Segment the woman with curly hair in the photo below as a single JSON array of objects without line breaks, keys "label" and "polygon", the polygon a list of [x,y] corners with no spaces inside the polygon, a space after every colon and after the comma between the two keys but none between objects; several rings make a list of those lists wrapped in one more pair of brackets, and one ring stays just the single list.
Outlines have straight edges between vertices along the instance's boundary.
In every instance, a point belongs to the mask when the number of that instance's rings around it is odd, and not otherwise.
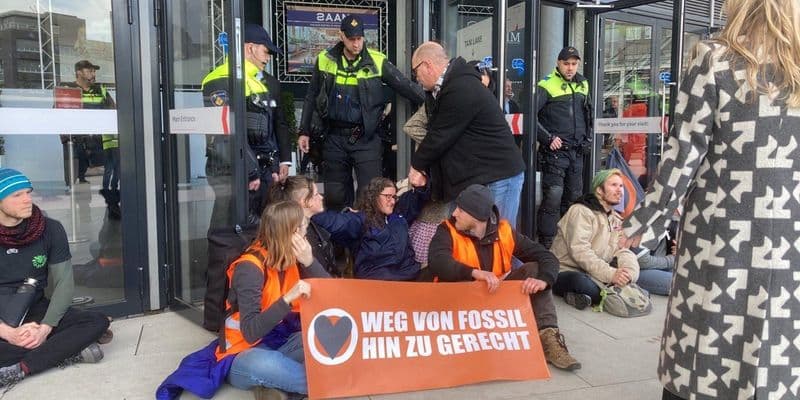
[{"label": "woman with curly hair", "polygon": [[328,211],[315,215],[312,220],[330,232],[334,241],[349,248],[355,256],[354,273],[356,278],[403,281],[418,280],[420,265],[414,258],[414,253],[409,238],[409,226],[418,215],[427,197],[427,192],[413,189],[398,197],[394,182],[387,178],[375,177],[370,183],[363,193],[359,203],[360,210],[339,212]]}]

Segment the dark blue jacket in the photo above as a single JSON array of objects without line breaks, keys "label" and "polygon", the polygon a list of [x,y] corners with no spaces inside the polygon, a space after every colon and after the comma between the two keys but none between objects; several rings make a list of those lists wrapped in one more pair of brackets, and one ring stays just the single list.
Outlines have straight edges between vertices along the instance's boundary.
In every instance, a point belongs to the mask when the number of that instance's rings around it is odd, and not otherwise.
[{"label": "dark blue jacket", "polygon": [[206,347],[185,357],[181,362],[177,370],[172,373],[156,390],[156,400],[171,400],[179,398],[182,391],[186,390],[204,399],[210,399],[224,383],[235,356],[231,355],[224,358],[218,362],[215,356],[215,350],[217,346],[216,338]]},{"label": "dark blue jacket", "polygon": [[419,214],[428,196],[428,191],[411,190],[405,193],[398,199],[393,213],[387,217],[387,224],[382,228],[374,228],[364,229],[366,215],[362,212],[339,212],[327,211],[313,216],[312,220],[330,232],[333,240],[341,245],[348,247],[355,256],[354,274],[356,278],[401,281],[415,280],[420,270],[420,264],[415,260],[409,237],[409,226]]}]

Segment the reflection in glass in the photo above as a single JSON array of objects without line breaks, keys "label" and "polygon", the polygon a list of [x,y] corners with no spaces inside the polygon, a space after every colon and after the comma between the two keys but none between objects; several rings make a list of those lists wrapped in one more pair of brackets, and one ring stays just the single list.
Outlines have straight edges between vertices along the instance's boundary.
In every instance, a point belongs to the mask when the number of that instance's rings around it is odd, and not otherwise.
[{"label": "reflection in glass", "polygon": [[[110,0],[74,1],[4,0],[0,6],[0,93],[0,116],[3,112],[30,116],[24,123],[6,124],[1,128],[0,164],[23,171],[34,183],[34,202],[50,217],[59,220],[67,230],[76,284],[75,295],[87,302],[98,304],[124,299],[120,189],[119,148],[116,123],[114,55]],[[112,118],[101,118],[89,111],[109,112]],[[77,121],[71,124],[66,119]]]}]

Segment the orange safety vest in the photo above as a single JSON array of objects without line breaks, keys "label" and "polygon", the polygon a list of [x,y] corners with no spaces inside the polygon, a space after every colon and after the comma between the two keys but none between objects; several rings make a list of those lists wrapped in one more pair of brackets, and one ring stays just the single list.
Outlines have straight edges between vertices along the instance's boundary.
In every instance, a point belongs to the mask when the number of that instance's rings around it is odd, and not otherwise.
[{"label": "orange safety vest", "polygon": [[[505,220],[501,220],[498,225],[498,239],[493,244],[493,258],[492,271],[495,276],[500,277],[511,269],[511,260],[515,246],[513,232],[509,223]],[[476,248],[471,238],[459,232],[448,219],[445,222],[449,230],[453,244],[452,255],[455,260],[466,265],[476,269],[481,269],[480,262]]]},{"label": "orange safety vest", "polygon": [[[300,280],[298,268],[296,264],[286,269],[283,284],[280,283],[278,270],[274,268],[265,268],[262,262],[266,258],[267,250],[261,246],[254,244],[233,262],[229,266],[226,273],[229,291],[232,285],[235,268],[242,262],[250,262],[256,265],[266,274],[262,291],[261,310],[265,310],[284,295]],[[231,314],[226,317],[224,327],[224,337],[220,337],[220,342],[214,352],[218,361],[227,356],[237,354],[258,344],[260,339],[253,343],[247,343],[240,329],[240,314],[237,308],[231,313],[234,308],[226,298],[226,314]],[[299,312],[299,301],[291,302],[292,311]],[[253,250],[259,253],[260,258],[252,254]],[[222,340],[226,341],[223,349]]]}]

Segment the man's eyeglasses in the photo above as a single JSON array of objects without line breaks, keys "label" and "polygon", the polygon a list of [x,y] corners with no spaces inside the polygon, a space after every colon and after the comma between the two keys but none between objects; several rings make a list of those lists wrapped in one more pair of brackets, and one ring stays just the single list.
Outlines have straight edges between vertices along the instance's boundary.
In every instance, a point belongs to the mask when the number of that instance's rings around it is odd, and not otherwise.
[{"label": "man's eyeglasses", "polygon": [[388,200],[398,200],[399,196],[398,196],[394,194],[386,193],[387,194],[382,193],[380,194],[378,194]]},{"label": "man's eyeglasses", "polygon": [[426,62],[424,59],[423,61],[421,61],[414,67],[413,67],[411,71],[411,75],[412,79],[416,80],[417,76],[417,70],[420,66]]}]

